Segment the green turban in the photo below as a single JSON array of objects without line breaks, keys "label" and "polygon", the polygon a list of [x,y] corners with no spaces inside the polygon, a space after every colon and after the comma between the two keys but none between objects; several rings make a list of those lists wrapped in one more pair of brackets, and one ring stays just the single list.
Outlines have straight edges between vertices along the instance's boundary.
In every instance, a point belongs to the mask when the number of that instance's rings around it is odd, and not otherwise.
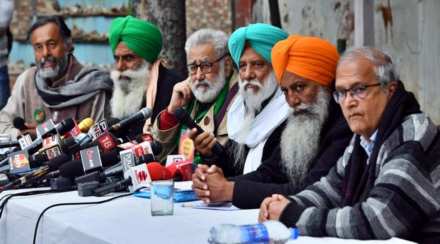
[{"label": "green turban", "polygon": [[289,36],[286,32],[279,28],[268,24],[260,23],[251,24],[246,27],[242,27],[233,32],[229,39],[228,43],[228,47],[233,60],[238,67],[239,65],[239,61],[245,47],[246,42],[260,55],[267,61],[271,63],[271,50],[274,45],[279,41],[286,39]]},{"label": "green turban", "polygon": [[120,42],[124,42],[130,50],[152,64],[157,58],[162,48],[162,38],[161,33],[157,26],[147,21],[130,16],[120,17],[113,20],[109,31],[109,42],[113,52],[114,53],[117,46]]}]

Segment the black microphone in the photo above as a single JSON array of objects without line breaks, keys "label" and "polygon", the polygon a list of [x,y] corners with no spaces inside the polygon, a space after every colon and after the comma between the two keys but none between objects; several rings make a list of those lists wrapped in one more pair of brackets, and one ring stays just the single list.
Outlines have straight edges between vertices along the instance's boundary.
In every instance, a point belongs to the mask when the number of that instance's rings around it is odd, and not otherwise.
[{"label": "black microphone", "polygon": [[25,120],[23,118],[19,117],[15,117],[13,120],[13,124],[14,128],[18,129],[19,130],[24,130],[29,128],[25,125]]},{"label": "black microphone", "polygon": [[6,148],[15,147],[19,147],[20,145],[18,141],[12,140],[10,141],[4,142],[0,142],[0,148]]},{"label": "black microphone", "polygon": [[123,129],[139,121],[144,120],[148,118],[152,115],[152,110],[148,108],[144,108],[127,118],[118,122],[111,126],[110,131],[113,132]]},{"label": "black microphone", "polygon": [[[180,122],[180,123],[184,124],[189,128],[191,129],[196,128],[197,130],[197,135],[203,133],[204,131],[190,116],[186,111],[186,110],[182,108],[178,108],[175,112],[174,115]],[[223,154],[224,150],[223,146],[220,143],[216,142],[213,147],[212,150],[213,153],[219,156]]]},{"label": "black microphone", "polygon": [[[61,176],[72,179],[79,176],[84,175],[84,171],[83,166],[81,160],[74,160],[67,162],[62,165],[59,167],[60,175]],[[102,164],[105,167],[111,166],[119,162],[119,149],[116,148],[108,152],[100,154],[101,158]]]},{"label": "black microphone", "polygon": [[57,132],[61,135],[63,135],[68,132],[72,130],[75,126],[75,123],[73,119],[72,118],[68,118],[62,121],[55,127]]}]

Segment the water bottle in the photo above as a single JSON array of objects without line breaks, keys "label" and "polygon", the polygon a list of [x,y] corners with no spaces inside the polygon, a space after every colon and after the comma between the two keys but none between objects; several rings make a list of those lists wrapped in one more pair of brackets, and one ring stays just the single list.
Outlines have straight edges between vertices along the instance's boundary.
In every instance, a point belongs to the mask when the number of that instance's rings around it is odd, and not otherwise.
[{"label": "water bottle", "polygon": [[297,238],[299,234],[297,228],[288,228],[283,224],[277,221],[270,220],[259,224],[247,225],[243,225],[223,224],[215,226],[210,229],[210,237],[208,240],[209,243],[214,244],[233,244],[256,243],[285,243],[289,240]]}]

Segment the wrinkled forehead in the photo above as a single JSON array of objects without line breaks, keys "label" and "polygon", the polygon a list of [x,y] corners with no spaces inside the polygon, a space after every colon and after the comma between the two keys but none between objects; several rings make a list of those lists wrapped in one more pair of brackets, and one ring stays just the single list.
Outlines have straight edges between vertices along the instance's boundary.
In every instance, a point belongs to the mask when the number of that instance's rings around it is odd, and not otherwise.
[{"label": "wrinkled forehead", "polygon": [[214,46],[212,43],[205,43],[203,44],[197,45],[191,48],[188,53],[187,57],[188,59],[188,63],[204,62],[209,61],[216,58],[216,54]]},{"label": "wrinkled forehead", "polygon": [[265,59],[252,48],[251,46],[247,45],[246,46],[240,58],[240,63],[255,62],[260,61],[265,62]]},{"label": "wrinkled forehead", "polygon": [[294,85],[299,84],[299,83],[305,85],[310,85],[314,84],[319,85],[318,83],[314,81],[298,75],[293,72],[289,71],[286,70],[284,73],[279,86],[287,88]]},{"label": "wrinkled forehead", "polygon": [[352,59],[341,60],[337,67],[336,74],[336,80],[335,87],[338,89],[347,89],[351,87],[356,84],[368,84],[374,81],[377,81],[377,79],[373,63],[369,60],[361,57],[351,58]]}]

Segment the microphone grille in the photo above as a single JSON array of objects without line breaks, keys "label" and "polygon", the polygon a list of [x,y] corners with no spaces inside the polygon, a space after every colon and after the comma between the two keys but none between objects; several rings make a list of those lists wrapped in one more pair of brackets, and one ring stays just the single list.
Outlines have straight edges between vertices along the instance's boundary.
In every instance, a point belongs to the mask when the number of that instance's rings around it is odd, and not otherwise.
[{"label": "microphone grille", "polygon": [[84,119],[78,124],[78,127],[82,133],[87,133],[89,129],[93,126],[94,122],[94,120],[89,117],[88,117]]},{"label": "microphone grille", "polygon": [[13,119],[13,124],[14,128],[21,129],[25,129],[25,121],[24,119],[20,117],[17,117]]},{"label": "microphone grille", "polygon": [[188,115],[188,114],[185,109],[181,108],[179,108],[175,111],[174,116],[180,121],[185,121],[187,119]]},{"label": "microphone grille", "polygon": [[152,110],[149,108],[145,108],[141,109],[141,112],[144,118],[149,118],[152,114]]}]

